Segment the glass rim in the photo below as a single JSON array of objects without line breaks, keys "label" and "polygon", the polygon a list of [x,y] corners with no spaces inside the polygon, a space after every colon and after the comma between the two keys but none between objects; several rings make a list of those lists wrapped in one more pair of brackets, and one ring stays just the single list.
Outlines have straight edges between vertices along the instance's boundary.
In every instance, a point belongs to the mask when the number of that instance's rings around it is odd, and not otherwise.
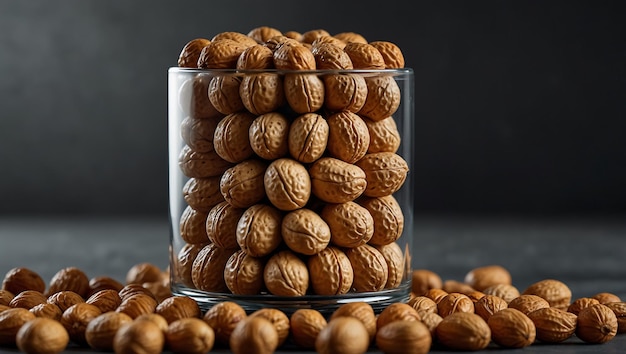
[{"label": "glass rim", "polygon": [[304,70],[294,70],[266,69],[248,69],[244,70],[240,69],[207,69],[197,68],[175,67],[169,67],[167,72],[174,73],[184,73],[199,74],[203,73],[236,74],[254,74],[265,73],[288,74],[381,74],[404,75],[413,73],[413,68],[380,69],[326,69]]}]

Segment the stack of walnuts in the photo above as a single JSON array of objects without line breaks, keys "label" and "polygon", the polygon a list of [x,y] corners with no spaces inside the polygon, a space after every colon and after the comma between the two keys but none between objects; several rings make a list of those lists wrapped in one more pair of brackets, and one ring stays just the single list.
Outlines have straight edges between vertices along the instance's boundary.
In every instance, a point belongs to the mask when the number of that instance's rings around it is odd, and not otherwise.
[{"label": "stack of walnuts", "polygon": [[393,115],[400,108],[402,91],[394,75],[405,66],[402,52],[395,44],[385,41],[367,42],[362,36],[352,32],[333,35],[324,30],[314,30],[303,33],[285,32],[263,26],[247,33],[222,32],[209,39],[197,38],[183,46],[178,62],[179,67],[199,69],[181,73],[183,78],[178,88],[178,113],[183,146],[178,157],[180,169],[187,179],[181,191],[186,205],[179,222],[182,243],[172,268],[177,283],[203,291],[244,295],[270,294],[280,296],[333,295],[394,289],[407,279],[409,256],[398,243],[404,228],[404,214],[394,195],[404,184],[409,170],[408,162],[399,154],[400,134]]}]

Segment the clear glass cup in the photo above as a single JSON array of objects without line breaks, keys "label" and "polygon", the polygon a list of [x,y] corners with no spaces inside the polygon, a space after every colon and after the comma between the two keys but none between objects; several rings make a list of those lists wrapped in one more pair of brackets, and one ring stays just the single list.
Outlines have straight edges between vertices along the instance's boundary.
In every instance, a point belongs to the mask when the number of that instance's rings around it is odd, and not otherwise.
[{"label": "clear glass cup", "polygon": [[413,155],[414,90],[412,69],[318,71],[254,71],[190,69],[173,67],[168,72],[169,209],[171,226],[170,261],[172,294],[192,297],[205,310],[220,302],[233,300],[249,312],[266,307],[278,308],[289,313],[301,308],[314,308],[327,315],[344,303],[362,301],[369,303],[377,313],[393,302],[408,302],[411,288],[411,256],[413,244],[413,180],[410,173]]}]

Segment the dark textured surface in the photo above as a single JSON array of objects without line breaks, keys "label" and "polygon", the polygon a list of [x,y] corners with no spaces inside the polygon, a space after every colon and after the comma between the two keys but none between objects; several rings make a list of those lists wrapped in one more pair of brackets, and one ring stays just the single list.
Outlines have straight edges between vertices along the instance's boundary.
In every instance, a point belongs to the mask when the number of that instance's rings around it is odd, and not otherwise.
[{"label": "dark textured surface", "polygon": [[[445,279],[463,280],[466,273],[474,267],[490,264],[501,264],[511,271],[514,285],[522,291],[533,282],[548,278],[563,280],[571,289],[574,298],[591,296],[599,292],[612,292],[626,300],[626,217],[602,218],[577,217],[556,219],[445,217],[416,217],[413,262],[414,268],[426,268],[435,271]],[[108,275],[123,280],[128,269],[134,264],[147,261],[166,268],[168,261],[169,226],[166,218],[132,219],[52,219],[0,218],[0,274],[14,267],[24,266],[36,271],[47,281],[62,267],[76,266],[84,270],[89,276]],[[559,345],[537,344],[524,349],[524,353],[622,353],[626,345],[626,337],[621,335],[605,345],[587,345],[575,337]],[[488,353],[508,353],[512,352],[492,346]],[[442,348],[434,347],[431,352],[446,352]],[[80,348],[72,348],[67,352],[81,352]],[[1,353],[16,352],[2,348]]]}]

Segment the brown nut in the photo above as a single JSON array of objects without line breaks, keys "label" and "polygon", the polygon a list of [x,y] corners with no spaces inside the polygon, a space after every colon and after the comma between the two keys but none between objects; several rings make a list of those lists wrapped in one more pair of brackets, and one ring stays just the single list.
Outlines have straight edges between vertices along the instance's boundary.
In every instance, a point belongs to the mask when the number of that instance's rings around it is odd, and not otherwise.
[{"label": "brown nut", "polygon": [[224,198],[220,191],[220,182],[221,176],[212,176],[214,177],[200,178],[190,178],[183,187],[183,198],[191,208],[200,212],[208,213],[212,207],[220,202],[224,201]]},{"label": "brown nut", "polygon": [[216,342],[222,345],[228,345],[231,334],[239,322],[248,317],[245,311],[239,304],[232,301],[226,301],[220,302],[208,309],[202,319],[214,330]]},{"label": "brown nut", "polygon": [[314,293],[318,295],[337,295],[344,294],[349,292],[353,283],[354,275],[353,269],[350,261],[345,254],[339,247],[329,246],[308,258],[307,265],[312,288]]},{"label": "brown nut", "polygon": [[467,295],[471,293],[476,292],[476,290],[467,284],[453,279],[446,279],[443,284],[442,289],[449,293],[455,292],[457,293],[461,293]]},{"label": "brown nut", "polygon": [[486,266],[478,267],[471,270],[467,273],[463,281],[478,291],[483,291],[487,288],[494,285],[503,284],[511,285],[512,281],[511,275],[507,269],[499,265],[488,265]]},{"label": "brown nut", "polygon": [[330,320],[340,317],[352,317],[358,319],[366,328],[370,341],[374,340],[377,329],[377,317],[371,305],[365,302],[359,301],[346,303],[339,306],[330,316]]},{"label": "brown nut", "polygon": [[440,300],[437,304],[438,310],[439,315],[444,318],[454,313],[459,312],[474,313],[474,303],[466,294],[452,292],[447,295]]},{"label": "brown nut", "polygon": [[474,312],[484,319],[486,321],[495,313],[499,312],[499,311],[508,307],[508,305],[506,301],[500,297],[496,296],[497,295],[486,294],[474,304]]},{"label": "brown nut", "polygon": [[118,292],[112,289],[104,289],[95,293],[88,298],[85,302],[92,305],[96,306],[100,309],[102,313],[113,311],[120,305],[122,301],[120,296]]},{"label": "brown nut", "polygon": [[197,255],[204,246],[209,243],[207,237],[207,243],[201,244],[187,244],[178,252],[173,268],[174,276],[177,282],[180,282],[186,286],[193,287],[193,282],[191,277],[192,265]]},{"label": "brown nut", "polygon": [[430,312],[419,312],[418,310],[418,314],[419,314],[421,318],[421,322],[425,324],[429,331],[434,341],[436,338],[436,329],[443,319],[443,318],[436,313]]},{"label": "brown nut", "polygon": [[387,41],[374,41],[368,43],[378,50],[382,57],[385,64],[385,69],[395,69],[404,68],[405,62],[403,54],[399,46],[394,43]]},{"label": "brown nut", "polygon": [[66,330],[58,321],[47,318],[36,318],[29,321],[22,326],[16,334],[16,343],[17,347],[21,352],[31,354],[39,353],[40,354],[56,354],[65,350],[69,343],[69,336]]},{"label": "brown nut", "polygon": [[344,50],[350,58],[353,65],[354,69],[366,69],[379,70],[385,68],[385,62],[383,57],[377,48],[367,43],[353,42],[348,42],[344,48]]},{"label": "brown nut", "polygon": [[249,137],[249,129],[256,115],[243,111],[230,114],[221,119],[216,127],[213,140],[215,151],[220,157],[229,162],[234,163],[241,162],[253,156],[253,151],[250,144]]},{"label": "brown nut", "polygon": [[262,44],[257,44],[252,46],[248,47],[242,52],[237,61],[236,66],[237,70],[259,70],[270,69],[274,68],[273,57],[273,51],[266,46]]},{"label": "brown nut", "polygon": [[29,309],[29,311],[33,313],[36,317],[43,317],[52,319],[60,321],[62,314],[63,313],[59,307],[53,304],[47,303],[42,303]]},{"label": "brown nut", "polygon": [[321,37],[313,43],[311,51],[313,53],[316,63],[317,70],[349,70],[353,69],[352,61],[347,53],[342,49],[345,47],[345,43],[341,44],[333,42],[333,44],[322,38],[335,38],[333,37]]},{"label": "brown nut", "polygon": [[554,307],[536,309],[527,315],[534,322],[536,329],[536,336],[537,340],[548,343],[557,343],[562,342],[569,338],[575,333],[577,320],[577,316],[576,315]]},{"label": "brown nut", "polygon": [[131,353],[154,354],[158,354],[162,352],[165,344],[165,336],[161,328],[153,322],[148,320],[138,320],[122,325],[118,330],[114,337],[113,344],[113,349],[115,353]]},{"label": "brown nut", "polygon": [[268,255],[282,243],[281,229],[282,219],[282,213],[275,207],[268,204],[257,204],[245,210],[237,222],[236,231],[236,237],[237,243],[241,249],[251,256],[256,257],[260,257]]},{"label": "brown nut", "polygon": [[[206,74],[199,74],[183,82],[180,86],[178,93],[178,106],[185,116],[186,114],[192,120],[217,119],[221,118],[223,114],[214,106],[209,97],[208,90],[213,76]],[[185,131],[181,130],[181,134]]]},{"label": "brown nut", "polygon": [[263,43],[273,37],[282,35],[281,31],[275,28],[268,26],[260,26],[254,28],[248,32],[247,36],[255,40],[259,43]]},{"label": "brown nut", "polygon": [[530,294],[539,296],[547,300],[550,306],[565,310],[566,310],[570,303],[572,295],[571,291],[567,285],[559,280],[551,279],[544,279],[529,285],[523,292],[523,294]]},{"label": "brown nut", "polygon": [[44,294],[48,296],[60,291],[67,290],[72,291],[84,298],[89,292],[89,279],[83,271],[75,267],[67,267],[61,269],[53,275],[47,290]]},{"label": "brown nut", "polygon": [[[343,52],[343,48],[345,47],[346,43],[339,39],[329,35],[322,35],[315,39],[311,44],[311,50],[316,58],[316,63],[318,62],[316,54],[320,47],[327,45],[331,45],[337,48],[342,49],[342,51],[347,57],[347,53]],[[318,71],[323,69],[318,66],[317,67]],[[335,68],[338,69],[340,68]]]},{"label": "brown nut", "polygon": [[379,291],[385,288],[388,277],[388,270],[386,261],[382,254],[375,247],[366,244],[353,248],[347,249],[346,253],[352,265],[354,272],[353,288],[358,292]]},{"label": "brown nut", "polygon": [[397,243],[394,242],[389,244],[380,246],[375,246],[381,253],[387,262],[388,272],[388,279],[384,289],[393,289],[399,287],[404,279],[405,271],[409,266],[408,262],[411,262],[406,258],[410,255],[405,255],[400,247]]},{"label": "brown nut", "polygon": [[318,75],[314,74],[286,74],[284,78],[284,88],[285,98],[291,109],[295,112],[301,114],[306,113],[315,112],[322,108],[324,101],[325,94],[324,87],[324,83]]},{"label": "brown nut", "polygon": [[180,296],[173,296],[165,299],[159,303],[155,309],[155,313],[162,316],[167,322],[169,324],[177,320],[185,318],[201,318],[201,310],[197,302],[189,296]]},{"label": "brown nut", "polygon": [[434,302],[438,304],[444,297],[448,295],[448,294],[449,293],[442,289],[438,288],[432,288],[427,291],[425,295],[426,296],[434,301]]},{"label": "brown nut", "polygon": [[418,295],[420,296],[415,296],[410,299],[407,304],[413,307],[419,314],[426,313],[438,313],[437,303],[433,302],[435,301],[423,295]]},{"label": "brown nut", "polygon": [[36,318],[34,314],[25,308],[11,308],[0,312],[0,345],[5,346],[14,346],[16,343],[16,335],[21,327],[28,322]]},{"label": "brown nut", "polygon": [[158,304],[155,298],[146,294],[138,293],[131,296],[124,298],[120,304],[115,311],[124,313],[134,319],[140,316],[140,315],[152,313],[154,312]]},{"label": "brown nut", "polygon": [[154,264],[149,262],[142,262],[134,265],[127,271],[126,276],[126,284],[141,284],[147,282],[152,282],[161,280],[162,272],[160,268]]},{"label": "brown nut", "polygon": [[287,339],[289,335],[290,331],[290,321],[288,316],[282,311],[278,309],[272,308],[264,308],[253,311],[249,316],[251,318],[257,317],[261,317],[267,319],[276,329],[278,336],[278,345],[281,346]]},{"label": "brown nut", "polygon": [[297,44],[292,41],[287,41],[275,49],[273,57],[275,68],[279,70],[316,70],[316,63],[314,55],[309,48],[301,44]]},{"label": "brown nut", "polygon": [[284,250],[272,255],[268,260],[264,269],[264,279],[265,285],[271,294],[281,296],[302,296],[306,294],[309,284],[309,274],[306,264],[296,254],[289,250]]},{"label": "brown nut", "polygon": [[575,332],[576,336],[585,342],[598,344],[607,342],[616,336],[618,329],[618,324],[617,317],[611,308],[603,304],[598,303],[584,308],[579,313],[577,319],[577,323]]},{"label": "brown nut", "polygon": [[5,275],[2,284],[2,290],[8,291],[12,294],[15,295],[25,290],[35,290],[44,293],[46,285],[42,277],[36,272],[30,269],[22,267],[17,267],[9,270]]},{"label": "brown nut", "polygon": [[448,348],[453,350],[476,351],[484,349],[488,346],[491,341],[491,331],[486,321],[476,314],[464,312],[456,312],[444,318],[439,324],[436,329],[436,336],[439,343]]},{"label": "brown nut", "polygon": [[323,77],[325,88],[324,107],[332,112],[348,111],[355,113],[359,112],[366,102],[368,91],[368,87],[364,77],[358,74],[330,74]]},{"label": "brown nut", "polygon": [[366,188],[363,193],[365,196],[374,197],[380,197],[393,194],[401,188],[406,180],[409,169],[407,162],[398,154],[386,152],[367,154],[355,164],[363,170],[366,176],[367,184]]},{"label": "brown nut", "polygon": [[225,32],[221,32],[215,35],[211,39],[211,41],[215,41],[223,39],[229,39],[239,43],[245,46],[245,47],[252,46],[257,44],[256,40],[246,35],[246,34],[234,31],[227,31]]},{"label": "brown nut", "polygon": [[404,216],[401,207],[394,196],[388,194],[388,196],[364,198],[358,203],[367,210],[372,217],[373,223],[373,232],[369,243],[373,245],[386,245],[397,241],[401,236],[404,230]]},{"label": "brown nut", "polygon": [[225,266],[224,273],[224,277],[226,285],[233,294],[244,295],[253,295],[258,294],[262,291],[264,283],[263,280],[263,271],[265,263],[263,258],[251,256],[241,249],[237,251],[230,257]]},{"label": "brown nut", "polygon": [[350,201],[343,203],[333,203],[325,205],[320,213],[321,218],[326,222],[330,229],[331,236],[330,241],[335,245],[342,247],[353,248],[368,243],[372,237],[374,230],[374,221],[368,210],[355,202]]},{"label": "brown nut", "polygon": [[593,295],[592,298],[593,298],[597,300],[602,304],[607,304],[613,302],[622,302],[621,298],[617,295],[613,293],[607,292],[601,292]]},{"label": "brown nut", "polygon": [[225,171],[220,180],[220,189],[225,201],[235,208],[247,208],[259,202],[265,198],[264,179],[264,174],[268,164],[264,161],[252,158],[238,163],[234,166]]},{"label": "brown nut", "polygon": [[213,40],[202,49],[198,58],[197,67],[204,69],[232,69],[236,68],[238,58],[248,45],[243,44],[232,39],[224,38],[223,38]]},{"label": "brown nut", "polygon": [[369,132],[366,124],[363,119],[356,114],[348,111],[343,111],[329,115],[326,119],[329,126],[329,135],[327,145],[327,151],[329,155],[351,164],[356,162],[363,158],[367,152],[370,142]]},{"label": "brown nut", "polygon": [[154,298],[156,301],[156,298],[154,294],[148,289],[143,286],[143,284],[126,284],[118,293],[122,301],[126,300],[128,298],[137,294],[147,295]]},{"label": "brown nut", "polygon": [[252,150],[260,157],[267,160],[274,160],[286,156],[289,148],[288,143],[290,123],[286,116],[278,112],[271,112],[256,117],[249,128],[249,139]]},{"label": "brown nut", "polygon": [[184,175],[191,178],[203,178],[219,176],[226,170],[232,166],[231,162],[225,160],[218,155],[216,151],[201,153],[193,150],[185,145],[181,150],[179,157],[179,166]]},{"label": "brown nut", "polygon": [[213,329],[205,322],[198,318],[182,318],[169,324],[165,333],[166,344],[169,349],[177,353],[202,354],[211,351],[214,345],[215,337]]},{"label": "brown nut", "polygon": [[283,78],[277,73],[264,72],[245,75],[242,80],[239,89],[239,94],[245,108],[254,115],[259,115],[275,111],[285,103],[285,96]]},{"label": "brown nut", "polygon": [[113,351],[113,341],[116,333],[122,326],[133,321],[131,317],[124,313],[111,311],[100,314],[89,322],[85,330],[85,339],[87,344],[93,349],[103,351]]},{"label": "brown nut", "polygon": [[319,333],[327,324],[327,319],[317,310],[313,309],[299,308],[290,316],[290,324],[289,326],[292,339],[297,346],[304,349],[315,349],[315,341]]},{"label": "brown nut", "polygon": [[483,290],[484,295],[494,295],[502,298],[508,303],[514,299],[520,296],[520,292],[515,286],[507,284],[496,284],[498,285],[493,285]]},{"label": "brown nut", "polygon": [[343,353],[348,354],[365,353],[369,347],[370,339],[367,330],[361,321],[352,317],[337,317],[329,321],[326,327],[321,330],[316,339],[315,348],[316,352],[320,354]]},{"label": "brown nut", "polygon": [[367,182],[366,175],[362,168],[356,165],[350,164],[338,159],[330,157],[322,157],[313,163],[309,169],[309,173],[311,182],[311,190],[314,195],[323,201],[330,203],[344,203],[354,200],[363,194],[367,186]]},{"label": "brown nut", "polygon": [[575,314],[578,315],[581,310],[592,305],[598,304],[600,303],[597,299],[586,297],[581,297],[583,298],[579,298],[572,302],[570,304],[566,310],[567,311]]},{"label": "brown nut", "polygon": [[245,108],[239,93],[242,79],[240,76],[230,75],[215,75],[211,80],[208,86],[208,97],[210,102],[218,112],[226,115],[241,111]]},{"label": "brown nut", "polygon": [[310,198],[312,185],[311,184],[311,179],[305,167],[299,162],[290,158],[280,158],[272,162],[266,170],[264,178],[264,183],[266,194],[271,203],[277,208],[281,210],[288,211],[298,209],[304,207]]},{"label": "brown nut", "polygon": [[270,321],[262,317],[253,317],[251,318],[246,318],[238,322],[234,328],[230,337],[229,346],[230,350],[235,354],[244,354],[248,353],[269,354],[274,353],[278,347],[279,341],[277,331]]},{"label": "brown nut", "polygon": [[520,311],[512,308],[505,308],[489,317],[488,324],[491,330],[491,337],[493,341],[501,347],[510,348],[523,348],[529,346],[534,343],[536,336],[536,329],[533,321]]},{"label": "brown nut", "polygon": [[71,341],[80,345],[88,344],[86,342],[85,333],[87,324],[102,313],[99,308],[93,305],[82,302],[73,305],[63,312],[60,321],[60,323],[64,326],[68,333]]},{"label": "brown nut", "polygon": [[426,294],[428,290],[435,288],[441,289],[443,284],[441,277],[436,273],[430,270],[426,269],[416,269],[412,271],[412,292],[416,295],[420,296]]},{"label": "brown nut", "polygon": [[210,43],[210,40],[205,38],[195,38],[186,43],[182,49],[179,55],[177,63],[179,67],[193,68],[197,68],[198,60],[200,56],[202,49]]},{"label": "brown nut", "polygon": [[8,306],[15,308],[21,308],[30,309],[35,306],[48,301],[45,295],[38,291],[32,290],[26,290],[16,294],[9,303]]},{"label": "brown nut", "polygon": [[54,304],[59,307],[62,312],[64,312],[68,308],[76,303],[85,302],[85,299],[76,293],[67,289],[66,291],[60,291],[56,293],[49,296],[46,301],[49,303]]},{"label": "brown nut", "polygon": [[214,150],[213,138],[215,130],[218,124],[220,119],[216,118],[197,119],[191,117],[187,117],[182,120],[180,130],[182,139],[192,150],[200,152],[208,152]]},{"label": "brown nut", "polygon": [[365,78],[367,89],[367,94],[365,102],[358,113],[375,121],[381,120],[393,115],[396,112],[400,105],[401,97],[401,92],[398,83],[390,76],[377,76]]},{"label": "brown nut", "polygon": [[626,302],[610,302],[612,303],[607,303],[606,306],[610,308],[615,314],[618,322],[618,333],[626,333]]},{"label": "brown nut", "polygon": [[292,251],[306,255],[312,255],[317,253],[324,249],[329,243],[331,239],[331,231],[328,225],[318,214],[311,210],[306,208],[302,208],[287,213],[283,218],[281,228],[281,232],[284,242]]},{"label": "brown nut", "polygon": [[363,43],[368,43],[368,42],[364,36],[358,33],[354,32],[342,32],[335,34],[334,37],[341,40],[346,43],[354,42]]},{"label": "brown nut", "polygon": [[522,312],[527,315],[531,312],[538,309],[550,307],[549,303],[541,297],[536,295],[525,294],[517,297],[510,301],[508,305],[509,308],[514,308]]},{"label": "brown nut", "polygon": [[304,163],[311,163],[322,157],[326,149],[329,135],[329,127],[327,121],[322,115],[315,113],[306,113],[294,119],[289,129],[288,138],[288,149],[291,156],[298,161]]},{"label": "brown nut", "polygon": [[113,290],[117,292],[123,288],[124,284],[117,280],[109,276],[104,275],[102,276],[96,276],[90,279],[89,284],[90,291],[87,298],[98,292],[102,290],[108,289]]},{"label": "brown nut", "polygon": [[214,206],[208,214],[206,220],[206,234],[208,235],[208,239],[218,248],[233,250],[238,248],[237,239],[236,235],[238,222],[245,210],[244,208],[238,208],[233,206],[226,201],[224,201]]},{"label": "brown nut", "polygon": [[420,321],[421,319],[418,313],[412,306],[402,302],[394,302],[385,307],[380,313],[377,317],[377,329],[379,330],[389,324],[396,321]]},{"label": "brown nut", "polygon": [[370,144],[367,151],[368,153],[387,152],[396,153],[399,148],[401,141],[401,137],[394,118],[392,117],[388,117],[378,121],[375,121],[368,118],[363,118],[363,119],[367,126],[370,137]]},{"label": "brown nut", "polygon": [[303,43],[312,43],[317,39],[321,37],[330,36],[330,34],[328,31],[321,28],[316,28],[318,29],[312,29],[302,33],[300,40]]},{"label": "brown nut", "polygon": [[209,242],[209,239],[206,230],[206,223],[208,212],[197,210],[188,205],[184,210],[182,216],[181,214],[179,229],[181,239],[187,243],[192,244],[203,244]]},{"label": "brown nut", "polygon": [[0,305],[3,305],[8,306],[10,302],[14,297],[15,295],[11,292],[7,290],[0,290]]},{"label": "brown nut", "polygon": [[377,348],[385,353],[392,354],[412,353],[419,354],[425,354],[429,352],[433,341],[431,333],[428,327],[420,321],[399,320],[388,324],[378,330],[376,336],[375,340]]},{"label": "brown nut", "polygon": [[296,45],[300,44],[300,40],[293,37],[298,36],[294,33],[287,32],[282,35],[277,35],[270,38],[266,40],[263,44],[264,45],[274,52],[281,46],[286,43],[290,43],[292,45]]},{"label": "brown nut", "polygon": [[224,292],[228,290],[225,283],[224,276],[224,272],[225,266],[230,256],[234,253],[236,249],[223,249],[214,244],[209,244],[201,249],[192,265],[192,281],[196,288],[200,290],[215,292]]}]

